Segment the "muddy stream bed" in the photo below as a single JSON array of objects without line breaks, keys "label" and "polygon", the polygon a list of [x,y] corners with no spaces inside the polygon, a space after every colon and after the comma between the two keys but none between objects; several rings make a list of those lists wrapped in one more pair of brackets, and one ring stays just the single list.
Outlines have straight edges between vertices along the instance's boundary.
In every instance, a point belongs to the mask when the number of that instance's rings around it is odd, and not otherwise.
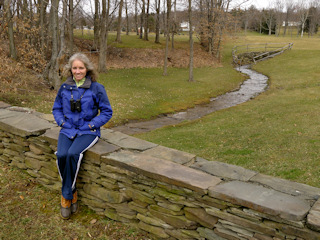
[{"label": "muddy stream bed", "polygon": [[209,103],[196,106],[187,110],[159,117],[152,120],[146,121],[130,122],[124,125],[118,126],[111,129],[130,135],[138,133],[148,132],[165,126],[175,125],[185,121],[193,120],[202,118],[204,116],[219,110],[228,108],[246,102],[255,97],[266,90],[268,86],[268,77],[253,70],[252,70],[250,65],[247,65],[235,68],[242,73],[246,74],[249,78],[242,83],[239,89],[211,99]]}]

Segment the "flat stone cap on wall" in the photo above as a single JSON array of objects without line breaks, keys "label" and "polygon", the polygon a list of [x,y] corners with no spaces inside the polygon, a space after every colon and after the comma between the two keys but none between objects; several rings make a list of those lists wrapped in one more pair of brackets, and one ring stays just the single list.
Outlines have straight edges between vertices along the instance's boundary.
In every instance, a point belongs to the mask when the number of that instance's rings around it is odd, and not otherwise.
[{"label": "flat stone cap on wall", "polygon": [[118,146],[122,148],[127,149],[143,151],[157,146],[158,145],[144,140],[138,139],[120,132],[107,129],[102,129],[101,132],[101,139],[102,139],[110,143]]},{"label": "flat stone cap on wall", "polygon": [[38,117],[32,114],[24,112],[12,111],[5,109],[0,109],[0,129],[4,131],[24,137],[31,136],[38,136],[42,134],[48,129],[54,126],[54,125],[45,120]]},{"label": "flat stone cap on wall", "polygon": [[250,183],[237,181],[233,181],[218,185],[209,189],[209,196],[220,199],[227,200],[234,204],[245,206],[263,213],[281,217],[282,218],[293,221],[299,221],[303,219],[308,213],[310,209],[310,205],[308,202],[287,194],[276,191],[265,187]]},{"label": "flat stone cap on wall", "polygon": [[107,156],[102,156],[103,161],[111,164],[120,166],[130,170],[134,172],[141,173],[151,178],[179,186],[189,188],[195,191],[205,194],[208,188],[215,186],[221,182],[221,179],[211,175],[176,163],[166,160],[154,157],[140,153],[135,153],[124,151],[119,151],[111,154]]},{"label": "flat stone cap on wall", "polygon": [[250,170],[244,168],[239,166],[229,164],[221,162],[213,161],[209,161],[205,159],[198,157],[197,157],[195,162],[191,167],[208,173],[222,178],[224,179],[228,179],[244,181],[248,181],[257,174],[257,172]]},{"label": "flat stone cap on wall", "polygon": [[0,109],[7,108],[11,106],[11,105],[6,103],[2,101],[0,101]]}]

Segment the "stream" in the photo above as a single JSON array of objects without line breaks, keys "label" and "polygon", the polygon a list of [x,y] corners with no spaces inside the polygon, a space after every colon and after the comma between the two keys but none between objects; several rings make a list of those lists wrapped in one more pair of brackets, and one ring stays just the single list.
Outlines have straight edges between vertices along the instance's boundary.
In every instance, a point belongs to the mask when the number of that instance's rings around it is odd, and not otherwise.
[{"label": "stream", "polygon": [[193,120],[201,118],[204,116],[219,110],[225,109],[248,101],[263,92],[268,88],[268,77],[253,70],[252,70],[250,65],[246,65],[240,67],[234,68],[238,71],[244,74],[248,75],[249,78],[242,83],[239,89],[211,99],[209,103],[201,105],[196,105],[195,107],[179,112],[172,114],[168,114],[157,118],[152,120],[144,121],[130,122],[124,125],[117,126],[111,129],[130,135],[138,133],[148,132],[165,126],[175,125],[185,121]]}]

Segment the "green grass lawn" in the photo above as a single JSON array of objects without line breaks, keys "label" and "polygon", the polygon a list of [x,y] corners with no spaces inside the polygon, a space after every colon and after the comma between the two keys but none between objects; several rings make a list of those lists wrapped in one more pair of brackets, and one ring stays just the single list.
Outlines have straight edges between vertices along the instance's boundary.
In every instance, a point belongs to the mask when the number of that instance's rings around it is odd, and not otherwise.
[{"label": "green grass lawn", "polygon": [[320,171],[319,161],[320,157],[320,116],[319,112],[320,102],[320,38],[292,38],[261,36],[257,34],[249,34],[244,38],[238,39],[237,44],[250,43],[279,42],[294,42],[293,49],[281,55],[252,67],[270,78],[270,87],[268,91],[262,94],[255,99],[243,104],[211,114],[203,119],[157,130],[149,133],[138,135],[138,137],[169,147],[196,154],[206,159],[224,162],[241,166],[266,174],[305,183],[313,186],[320,187],[319,175]]},{"label": "green grass lawn", "polygon": [[123,123],[128,119],[149,119],[163,113],[168,113],[194,106],[195,104],[209,101],[210,97],[218,96],[229,90],[235,89],[243,79],[240,74],[232,70],[231,66],[223,68],[202,68],[194,70],[194,76],[197,81],[193,83],[188,83],[188,69],[179,69],[175,68],[169,69],[169,76],[162,76],[163,69],[136,69],[112,70],[105,74],[100,75],[99,81],[107,87],[110,100],[114,110],[114,115],[111,122],[113,124]]}]

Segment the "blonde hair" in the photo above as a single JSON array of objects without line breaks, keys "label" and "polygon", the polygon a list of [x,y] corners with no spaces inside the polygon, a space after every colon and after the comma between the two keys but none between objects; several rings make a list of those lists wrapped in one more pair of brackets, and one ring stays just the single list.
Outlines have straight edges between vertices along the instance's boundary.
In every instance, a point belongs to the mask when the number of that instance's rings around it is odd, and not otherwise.
[{"label": "blonde hair", "polygon": [[93,65],[93,64],[85,54],[81,53],[75,53],[75,54],[71,56],[67,64],[65,65],[63,73],[64,76],[68,77],[72,76],[72,70],[71,72],[73,62],[76,60],[78,60],[82,62],[86,68],[87,69],[87,73],[86,75],[91,77],[92,81],[97,81],[98,75]]}]

